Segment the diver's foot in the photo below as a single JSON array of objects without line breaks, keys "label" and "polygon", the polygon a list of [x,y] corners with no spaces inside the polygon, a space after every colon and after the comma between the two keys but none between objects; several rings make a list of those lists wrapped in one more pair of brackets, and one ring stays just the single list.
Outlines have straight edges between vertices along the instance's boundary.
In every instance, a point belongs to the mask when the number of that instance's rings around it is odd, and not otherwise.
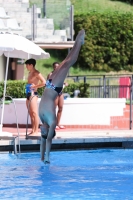
[{"label": "diver's foot", "polygon": [[83,29],[79,31],[77,38],[78,40],[80,38],[82,46],[84,43],[85,33],[84,29]]}]

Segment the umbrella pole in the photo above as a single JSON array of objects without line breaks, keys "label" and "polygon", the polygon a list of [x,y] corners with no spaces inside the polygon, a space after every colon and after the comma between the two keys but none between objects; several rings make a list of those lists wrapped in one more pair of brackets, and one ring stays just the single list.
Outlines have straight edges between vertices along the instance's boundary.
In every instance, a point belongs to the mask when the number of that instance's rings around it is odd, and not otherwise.
[{"label": "umbrella pole", "polygon": [[7,77],[8,71],[9,57],[9,51],[8,54],[6,65],[6,71],[5,75],[4,86],[3,97],[2,101],[3,100],[2,108],[1,119],[0,129],[0,133],[2,133],[3,121],[4,112],[5,98],[6,91]]}]

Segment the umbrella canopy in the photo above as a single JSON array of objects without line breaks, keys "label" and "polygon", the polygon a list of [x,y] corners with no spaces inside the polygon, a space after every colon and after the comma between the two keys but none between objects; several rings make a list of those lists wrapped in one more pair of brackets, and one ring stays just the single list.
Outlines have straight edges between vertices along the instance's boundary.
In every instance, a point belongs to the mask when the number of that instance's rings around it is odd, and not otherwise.
[{"label": "umbrella canopy", "polygon": [[1,33],[0,36],[0,55],[4,54],[7,58],[8,56],[12,58],[20,58],[27,59],[31,58],[38,59],[46,59],[50,57],[49,53],[47,53],[42,49],[31,41],[27,39],[24,37],[18,35],[6,33]]},{"label": "umbrella canopy", "polygon": [[0,132],[1,135],[2,131],[3,118],[4,110],[4,104],[6,91],[6,87],[8,70],[9,58],[18,58],[27,59],[31,58],[38,59],[46,59],[50,57],[49,53],[47,53],[38,46],[31,41],[27,39],[26,38],[15,34],[7,33],[0,33],[0,56],[4,54],[7,57],[6,70],[4,83],[3,100],[2,98],[3,102],[1,117]]}]

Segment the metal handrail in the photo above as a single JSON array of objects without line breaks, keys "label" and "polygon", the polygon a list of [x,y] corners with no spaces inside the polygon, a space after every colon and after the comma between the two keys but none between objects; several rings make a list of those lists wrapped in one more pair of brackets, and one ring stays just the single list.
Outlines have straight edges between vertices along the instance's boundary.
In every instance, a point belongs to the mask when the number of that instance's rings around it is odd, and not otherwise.
[{"label": "metal handrail", "polygon": [[[19,155],[21,151],[20,146],[20,136],[19,132],[18,119],[17,115],[16,106],[14,101],[12,97],[10,96],[5,96],[5,98],[10,98],[12,101],[14,105],[15,112],[16,118],[17,130],[18,134],[18,138],[19,150]],[[3,98],[1,98],[0,101],[3,102]],[[15,151],[14,153],[16,153]]]}]

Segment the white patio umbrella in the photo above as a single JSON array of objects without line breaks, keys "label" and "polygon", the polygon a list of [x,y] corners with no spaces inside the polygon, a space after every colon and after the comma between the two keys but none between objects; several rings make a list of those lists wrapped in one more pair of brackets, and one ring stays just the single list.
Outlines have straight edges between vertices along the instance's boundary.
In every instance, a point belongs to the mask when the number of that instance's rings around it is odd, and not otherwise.
[{"label": "white patio umbrella", "polygon": [[4,84],[3,99],[3,103],[1,116],[0,133],[1,136],[2,132],[3,119],[4,111],[4,104],[6,91],[6,87],[8,70],[9,58],[19,58],[26,59],[33,58],[37,60],[38,59],[47,59],[50,57],[49,53],[47,53],[42,49],[31,41],[27,39],[26,38],[15,34],[7,33],[0,33],[0,56],[4,54],[7,58],[6,66],[6,70]]}]

